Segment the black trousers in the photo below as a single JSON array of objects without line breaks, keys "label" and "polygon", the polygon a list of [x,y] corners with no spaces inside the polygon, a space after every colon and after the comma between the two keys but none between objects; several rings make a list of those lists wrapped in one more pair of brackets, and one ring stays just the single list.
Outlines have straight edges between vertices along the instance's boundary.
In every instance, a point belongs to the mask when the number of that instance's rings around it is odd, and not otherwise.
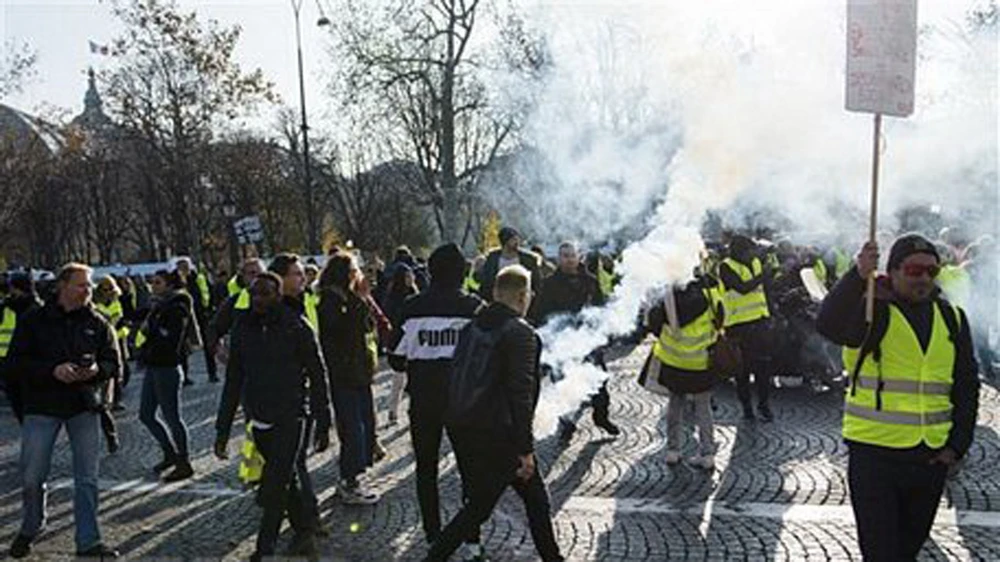
[{"label": "black trousers", "polygon": [[[429,543],[433,543],[441,533],[440,505],[438,489],[440,450],[445,431],[444,416],[446,407],[444,399],[447,395],[437,395],[411,397],[409,414],[410,420],[410,433],[415,455],[417,496],[421,512],[424,533]],[[479,543],[479,530],[478,526],[465,538],[466,542]],[[462,478],[464,496],[468,497],[468,491],[465,487],[466,478],[463,473]]]},{"label": "black trousers", "polygon": [[490,516],[496,504],[508,486],[512,486],[525,504],[530,530],[536,549],[541,557],[546,562],[563,560],[556,542],[551,517],[550,501],[542,476],[537,468],[530,479],[524,481],[516,478],[518,463],[517,456],[512,447],[504,445],[503,440],[480,432],[450,432],[450,437],[454,445],[456,457],[460,470],[467,479],[468,501],[444,530],[429,552],[426,561],[446,561],[469,533],[481,526]]},{"label": "black trousers", "polygon": [[742,370],[736,375],[737,395],[742,405],[746,408],[752,404],[750,384],[750,374],[754,375],[758,401],[760,405],[768,405],[772,371],[771,351],[772,343],[769,325],[765,319],[756,322],[730,327],[728,332],[739,344],[743,359]]},{"label": "black trousers", "polygon": [[309,438],[309,423],[304,418],[278,423],[266,430],[253,429],[256,446],[265,460],[260,489],[260,502],[263,508],[263,515],[257,538],[256,553],[262,556],[274,555],[281,524],[286,514],[295,533],[300,535],[315,532],[318,525],[318,504],[305,462]]},{"label": "black trousers", "polygon": [[851,447],[849,458],[848,473],[851,499],[857,525],[859,542],[865,562],[891,562],[914,561],[929,535],[943,491],[948,469],[943,465],[931,465],[925,462],[909,462],[897,460],[866,448]]}]

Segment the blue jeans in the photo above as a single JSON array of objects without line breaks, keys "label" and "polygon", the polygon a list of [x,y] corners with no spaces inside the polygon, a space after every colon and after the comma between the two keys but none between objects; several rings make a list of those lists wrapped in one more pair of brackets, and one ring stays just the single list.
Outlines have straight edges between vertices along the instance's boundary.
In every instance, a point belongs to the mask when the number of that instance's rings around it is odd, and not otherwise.
[{"label": "blue jeans", "polygon": [[337,432],[341,444],[339,463],[341,478],[349,483],[354,482],[359,474],[372,465],[372,448],[374,441],[374,427],[372,421],[373,396],[371,386],[353,387],[338,387],[333,392]]},{"label": "blue jeans", "polygon": [[[166,458],[188,460],[188,432],[181,416],[180,396],[183,374],[180,367],[150,367],[146,368],[142,388],[139,417],[141,422],[146,426],[162,448]],[[157,409],[161,410],[162,420],[156,416]]]},{"label": "blue jeans", "polygon": [[60,428],[66,427],[72,452],[72,459],[74,478],[74,500],[75,542],[78,550],[88,550],[102,541],[97,519],[98,501],[98,480],[100,445],[100,430],[98,413],[85,412],[68,419],[38,415],[27,415],[22,426],[21,464],[22,479],[23,518],[20,534],[34,539],[45,527],[46,511],[46,481],[49,475],[53,450]]}]

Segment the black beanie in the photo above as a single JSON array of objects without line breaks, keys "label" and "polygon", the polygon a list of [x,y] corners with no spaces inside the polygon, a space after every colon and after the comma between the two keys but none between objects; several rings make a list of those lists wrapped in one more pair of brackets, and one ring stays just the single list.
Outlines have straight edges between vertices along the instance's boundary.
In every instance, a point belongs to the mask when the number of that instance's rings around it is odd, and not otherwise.
[{"label": "black beanie", "polygon": [[500,229],[498,236],[500,242],[502,246],[505,246],[507,242],[511,239],[515,237],[521,237],[517,229],[507,226]]},{"label": "black beanie", "polygon": [[940,256],[934,244],[921,235],[914,233],[910,233],[899,237],[893,244],[889,256],[888,267],[889,271],[897,269],[908,256],[918,253],[925,253],[933,256],[940,262]]},{"label": "black beanie", "polygon": [[438,247],[429,257],[428,266],[432,283],[438,285],[451,287],[460,286],[465,276],[466,260],[462,250],[454,243],[449,243]]}]

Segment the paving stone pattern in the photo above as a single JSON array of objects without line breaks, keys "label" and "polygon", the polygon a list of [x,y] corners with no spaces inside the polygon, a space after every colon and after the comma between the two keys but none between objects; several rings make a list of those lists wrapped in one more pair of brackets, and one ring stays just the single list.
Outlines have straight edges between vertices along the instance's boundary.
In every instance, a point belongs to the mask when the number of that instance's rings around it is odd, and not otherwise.
[{"label": "paving stone pattern", "polygon": [[[836,391],[818,394],[801,387],[774,391],[775,423],[743,423],[732,387],[720,388],[716,400],[716,436],[720,445],[717,470],[710,474],[684,465],[671,468],[665,464],[665,400],[639,389],[633,379],[649,347],[641,347],[611,364],[612,417],[624,430],[619,438],[608,438],[583,414],[573,440],[565,447],[549,438],[537,449],[552,498],[558,540],[570,560],[859,560],[846,482],[846,451],[839,437],[842,396]],[[221,386],[209,384],[196,362],[195,386],[184,388],[184,417],[190,429],[196,477],[185,483],[164,486],[151,477],[148,468],[160,459],[157,445],[137,420],[139,375],[127,391],[127,411],[118,417],[123,443],[121,451],[102,460],[100,516],[106,541],[119,547],[127,559],[244,560],[251,554],[260,514],[251,494],[242,490],[235,474],[239,438],[229,444],[233,459],[222,463],[213,457],[214,415]],[[381,439],[391,455],[366,477],[384,497],[375,507],[347,507],[335,497],[337,440],[329,452],[311,458],[311,466],[329,536],[321,541],[326,560],[419,560],[426,552],[415,495],[413,459],[405,415],[398,426],[387,428],[385,406],[390,377],[384,371],[377,379]],[[939,518],[922,560],[1000,560],[1000,413],[1000,393],[984,385],[976,441],[960,474],[950,481]],[[59,439],[51,472],[48,528],[32,554],[34,560],[61,560],[72,556],[71,468],[68,444],[63,436]],[[483,531],[483,540],[493,561],[536,560],[520,500],[508,491]],[[5,550],[19,527],[18,432],[8,411],[0,411],[0,536]],[[452,455],[446,454],[441,462],[443,507],[450,518],[460,501],[460,487]]]}]

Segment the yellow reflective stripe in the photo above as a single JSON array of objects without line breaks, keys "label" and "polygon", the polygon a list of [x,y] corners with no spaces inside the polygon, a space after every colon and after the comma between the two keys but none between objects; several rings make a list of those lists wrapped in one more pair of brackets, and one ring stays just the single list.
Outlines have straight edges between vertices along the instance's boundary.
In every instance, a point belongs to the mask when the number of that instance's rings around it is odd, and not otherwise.
[{"label": "yellow reflective stripe", "polygon": [[695,350],[690,350],[682,349],[659,342],[657,342],[663,352],[667,353],[677,358],[684,359],[698,359],[707,358],[709,354],[707,349]]},{"label": "yellow reflective stripe", "polygon": [[[950,383],[936,382],[924,382],[909,380],[882,380],[882,392],[888,392],[919,395],[950,395],[952,386]],[[858,387],[863,389],[872,390],[878,390],[878,382],[877,378],[863,376],[858,377]]]},{"label": "yellow reflective stripe", "polygon": [[952,422],[952,410],[925,413],[891,412],[867,407],[854,403],[846,403],[845,408],[845,414],[870,421],[890,424],[920,426],[942,424]]},{"label": "yellow reflective stripe", "polygon": [[670,338],[678,344],[688,347],[707,346],[714,342],[716,336],[712,333],[707,333],[697,336],[671,335]]}]

